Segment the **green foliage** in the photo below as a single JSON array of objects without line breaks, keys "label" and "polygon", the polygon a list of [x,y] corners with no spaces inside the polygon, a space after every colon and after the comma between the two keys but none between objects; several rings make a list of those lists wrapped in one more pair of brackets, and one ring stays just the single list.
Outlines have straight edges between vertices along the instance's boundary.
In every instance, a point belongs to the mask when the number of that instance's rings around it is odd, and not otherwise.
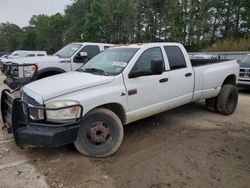
[{"label": "green foliage", "polygon": [[207,52],[215,52],[232,51],[245,51],[249,50],[250,46],[250,39],[243,38],[243,39],[236,40],[234,39],[226,39],[222,41],[219,41],[213,44],[212,47],[207,48],[202,51]]},{"label": "green foliage", "polygon": [[30,21],[30,24],[33,29],[35,36],[36,45],[36,49],[45,50],[46,50],[50,53],[54,52],[59,48],[63,46],[63,35],[65,28],[65,22],[64,17],[60,14],[59,13],[51,16],[43,15],[33,16]]},{"label": "green foliage", "polygon": [[74,0],[72,5],[67,6],[67,7],[65,10],[65,19],[66,25],[64,35],[65,42],[68,43],[74,41],[79,41],[77,42],[83,41],[84,25],[86,21],[87,17],[87,13],[88,13],[90,9],[90,5],[92,1],[93,0]]},{"label": "green foliage", "polygon": [[[204,49],[213,49],[221,43],[215,41],[230,41],[234,44],[243,43],[234,41],[242,41],[249,42],[250,32],[250,0],[177,0],[179,1],[168,0],[72,0],[72,3],[66,7],[64,15],[56,14],[51,16],[43,15],[33,16],[30,21],[30,25],[22,29],[13,24],[5,23],[0,25],[0,50],[29,49],[46,50],[52,53],[65,44],[71,42],[80,41],[119,43],[138,42],[146,42],[169,41],[179,42],[185,45],[189,51],[196,51]],[[241,44],[234,48],[246,49]],[[227,49],[226,45],[221,45],[220,49],[224,47]]]},{"label": "green foliage", "polygon": [[7,22],[8,23],[4,23],[0,24],[0,50],[3,51],[12,51],[16,49],[20,49],[21,48],[22,38],[22,32],[21,28],[20,28],[16,25],[15,24],[11,24]]}]

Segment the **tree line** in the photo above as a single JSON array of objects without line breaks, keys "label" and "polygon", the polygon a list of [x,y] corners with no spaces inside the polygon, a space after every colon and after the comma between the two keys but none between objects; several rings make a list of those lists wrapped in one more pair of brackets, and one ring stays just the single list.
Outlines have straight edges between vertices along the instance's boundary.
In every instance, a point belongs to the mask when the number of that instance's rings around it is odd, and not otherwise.
[{"label": "tree line", "polygon": [[162,41],[175,42],[179,42],[185,45],[189,51],[198,51],[210,47],[216,42],[230,39],[230,41],[241,41],[250,37],[250,0],[72,0],[72,3],[66,7],[63,15],[58,13],[52,16],[42,15],[36,15],[31,18],[27,27],[21,28],[14,24],[8,22],[0,24],[0,51],[12,51],[16,49],[46,50],[51,54],[67,43],[79,41],[117,43],[152,42]]}]

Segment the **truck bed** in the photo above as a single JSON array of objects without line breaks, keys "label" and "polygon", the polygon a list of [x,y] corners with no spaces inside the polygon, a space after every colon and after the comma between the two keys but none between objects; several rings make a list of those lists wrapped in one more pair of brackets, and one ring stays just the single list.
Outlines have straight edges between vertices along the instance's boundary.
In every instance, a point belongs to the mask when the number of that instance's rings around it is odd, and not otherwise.
[{"label": "truck bed", "polygon": [[193,69],[195,76],[194,98],[195,99],[206,98],[210,98],[214,97],[218,95],[220,91],[220,88],[222,85],[227,76],[231,75],[235,75],[236,76],[236,80],[238,80],[239,70],[239,64],[235,61],[237,60],[210,60],[206,59],[200,60],[198,59],[194,61],[192,60]]},{"label": "truck bed", "polygon": [[191,63],[193,67],[196,67],[206,65],[220,63],[228,61],[229,61],[231,60],[219,59],[191,59]]}]

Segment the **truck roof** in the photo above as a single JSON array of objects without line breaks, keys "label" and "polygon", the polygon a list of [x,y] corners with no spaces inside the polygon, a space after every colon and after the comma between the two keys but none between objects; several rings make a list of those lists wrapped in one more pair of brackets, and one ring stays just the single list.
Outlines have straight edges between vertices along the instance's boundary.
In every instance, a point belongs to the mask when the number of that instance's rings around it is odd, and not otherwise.
[{"label": "truck roof", "polygon": [[114,44],[105,43],[101,43],[87,42],[73,42],[70,44],[75,44],[88,45],[106,45],[110,46]]},{"label": "truck roof", "polygon": [[138,48],[147,47],[151,47],[151,46],[153,47],[159,45],[157,46],[168,45],[181,46],[183,45],[179,43],[167,42],[154,42],[152,43],[143,43],[127,44],[121,44],[115,45],[112,47],[119,48]]},{"label": "truck roof", "polygon": [[45,51],[40,51],[26,50],[15,50],[17,51],[13,51],[9,56],[9,57],[16,56],[23,56],[31,54],[40,54],[47,55],[47,52]]}]

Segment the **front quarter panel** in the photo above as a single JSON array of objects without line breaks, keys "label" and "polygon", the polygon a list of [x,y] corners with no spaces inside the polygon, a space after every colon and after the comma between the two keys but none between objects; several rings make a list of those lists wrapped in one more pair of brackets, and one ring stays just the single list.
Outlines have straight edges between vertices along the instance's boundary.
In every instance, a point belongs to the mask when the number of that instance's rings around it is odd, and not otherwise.
[{"label": "front quarter panel", "polygon": [[57,60],[59,61],[55,61],[41,62],[37,63],[38,69],[38,71],[43,71],[45,69],[52,68],[56,68],[66,71],[64,72],[71,71],[71,61],[69,60],[64,60],[62,59],[61,61]]},{"label": "front quarter panel", "polygon": [[83,107],[83,116],[93,109],[100,106],[107,104],[114,103],[120,104],[124,109],[125,113],[126,112],[127,100],[126,89],[123,83],[123,78],[121,73],[120,75],[116,76],[112,82],[110,83],[105,84],[93,87],[91,87],[71,93],[61,96],[45,101],[45,104],[49,102],[60,100],[75,100],[80,102],[80,103]]}]

